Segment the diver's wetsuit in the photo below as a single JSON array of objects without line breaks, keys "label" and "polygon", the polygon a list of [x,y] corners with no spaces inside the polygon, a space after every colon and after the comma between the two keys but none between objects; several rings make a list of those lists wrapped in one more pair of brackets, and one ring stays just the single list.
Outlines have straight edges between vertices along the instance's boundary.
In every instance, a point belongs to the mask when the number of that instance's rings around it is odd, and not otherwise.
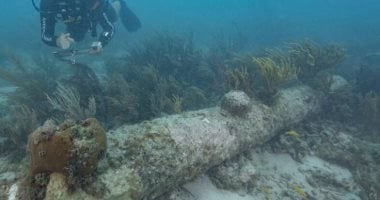
[{"label": "diver's wetsuit", "polygon": [[81,41],[87,32],[91,30],[92,36],[97,37],[96,28],[97,24],[100,24],[103,30],[98,39],[101,43],[103,47],[111,40],[114,34],[114,27],[112,23],[116,20],[116,15],[110,4],[105,0],[41,0],[40,10],[41,9],[40,19],[41,27],[41,39],[47,44],[51,46],[57,46],[56,43],[57,36],[55,34],[55,25],[57,21],[61,21],[67,25],[67,30],[71,37],[76,41]]}]

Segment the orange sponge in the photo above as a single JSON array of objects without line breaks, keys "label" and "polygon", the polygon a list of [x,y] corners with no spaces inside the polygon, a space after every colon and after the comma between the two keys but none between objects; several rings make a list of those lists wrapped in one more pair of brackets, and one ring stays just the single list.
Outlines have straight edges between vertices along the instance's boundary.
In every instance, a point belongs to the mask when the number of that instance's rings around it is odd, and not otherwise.
[{"label": "orange sponge", "polygon": [[57,127],[52,121],[47,121],[43,126],[39,128],[30,135],[28,139],[28,147],[31,157],[29,175],[32,177],[40,173],[45,173],[49,174],[54,172],[61,173],[67,176],[73,177],[79,177],[89,175],[94,172],[97,166],[97,163],[106,150],[106,136],[104,130],[96,119],[90,118],[78,124],[72,123],[65,123]]}]

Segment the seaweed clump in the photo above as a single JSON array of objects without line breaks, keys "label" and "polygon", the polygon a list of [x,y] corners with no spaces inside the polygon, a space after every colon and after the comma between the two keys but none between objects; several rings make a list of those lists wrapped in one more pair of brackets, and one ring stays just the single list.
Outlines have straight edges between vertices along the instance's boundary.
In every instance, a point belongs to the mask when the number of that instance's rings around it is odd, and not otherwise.
[{"label": "seaweed clump", "polygon": [[108,121],[113,125],[129,122],[134,122],[152,118],[166,114],[171,114],[180,113],[185,110],[192,109],[197,109],[207,105],[207,101],[214,93],[209,94],[208,91],[212,86],[214,78],[214,73],[205,63],[202,53],[194,45],[191,37],[186,37],[164,34],[156,34],[151,38],[146,40],[131,50],[128,55],[118,60],[107,63],[107,77],[105,81],[105,95],[107,111],[107,116],[115,116]]},{"label": "seaweed clump", "polygon": [[82,106],[81,99],[79,93],[75,88],[63,85],[59,83],[58,84],[56,93],[55,97],[46,96],[49,102],[53,108],[63,113],[65,119],[71,119],[76,121],[85,119],[91,117],[95,117],[96,111],[96,102],[94,97],[92,95],[88,100],[88,104],[87,108]]},{"label": "seaweed clump", "polygon": [[45,94],[51,94],[54,90],[56,86],[56,82],[61,76],[61,68],[51,60],[44,57],[35,60],[35,64],[30,64],[20,58],[20,56],[14,55],[10,55],[9,58],[12,64],[6,68],[0,69],[0,78],[11,85],[17,87],[15,91],[9,94],[9,98],[8,104],[12,106],[25,106],[32,110],[34,110],[39,121],[42,121],[50,117],[50,114],[52,110],[48,105],[48,101]]},{"label": "seaweed clump", "polygon": [[[53,61],[45,57],[34,58],[34,62],[27,62],[22,60],[20,56],[10,55],[8,60],[12,61],[10,65],[5,68],[0,69],[0,78],[15,88],[15,90],[8,93],[8,100],[1,116],[0,123],[4,125],[0,130],[0,135],[4,136],[10,140],[9,147],[20,149],[24,148],[29,134],[47,119],[53,118],[63,122],[64,119],[83,120],[89,117],[96,117],[103,119],[102,94],[102,90],[99,82],[94,72],[87,65],[62,65]],[[96,110],[99,110],[98,115],[96,116]]]},{"label": "seaweed clump", "polygon": [[7,82],[8,86],[14,88],[7,93],[7,99],[0,115],[1,116],[0,121],[1,126],[0,131],[0,136],[7,138],[6,147],[7,150],[17,150],[16,154],[24,155],[24,149],[26,145],[28,136],[33,130],[39,126],[41,120],[45,120],[49,115],[52,109],[47,104],[47,100],[45,95],[51,92],[55,86],[55,79],[58,75],[60,70],[49,59],[42,57],[36,59],[34,65],[28,63],[19,56],[12,54],[8,54],[9,65],[5,66],[0,69],[0,79]]},{"label": "seaweed clump", "polygon": [[[334,73],[336,66],[342,62],[346,56],[346,50],[340,46],[336,44],[332,44],[321,46],[311,40],[307,40],[302,43],[291,43],[288,45],[290,57],[296,65],[300,68],[299,75],[299,79],[303,82],[317,89],[329,88],[332,82],[327,80],[331,79],[331,74]],[[324,74],[319,74],[324,72]]]},{"label": "seaweed clump", "polygon": [[37,128],[38,124],[37,116],[35,111],[30,109],[26,106],[15,106],[9,109],[11,113],[10,115],[0,119],[0,136],[6,137],[10,141],[12,145],[7,145],[7,149],[11,149],[15,148],[24,151],[23,147],[27,144],[27,137],[31,132]]},{"label": "seaweed clump", "polygon": [[225,74],[226,78],[226,86],[228,90],[241,90],[248,93],[252,94],[253,93],[252,90],[253,83],[249,71],[248,73],[248,69],[245,67],[239,67],[237,68],[232,69],[228,70]]},{"label": "seaweed clump", "polygon": [[253,62],[258,66],[260,74],[262,85],[263,87],[260,92],[260,96],[268,102],[273,102],[273,98],[277,92],[280,86],[284,84],[287,81],[297,76],[298,72],[297,68],[289,57],[283,56],[277,56],[274,57],[253,58]]},{"label": "seaweed clump", "polygon": [[297,78],[298,69],[291,58],[280,50],[268,50],[267,55],[263,57],[258,57],[252,54],[241,56],[236,55],[229,63],[229,69],[227,69],[225,75],[226,79],[225,84],[227,90],[242,90],[250,96],[254,96],[266,103],[269,104],[273,103],[278,90],[282,86],[289,81]]}]

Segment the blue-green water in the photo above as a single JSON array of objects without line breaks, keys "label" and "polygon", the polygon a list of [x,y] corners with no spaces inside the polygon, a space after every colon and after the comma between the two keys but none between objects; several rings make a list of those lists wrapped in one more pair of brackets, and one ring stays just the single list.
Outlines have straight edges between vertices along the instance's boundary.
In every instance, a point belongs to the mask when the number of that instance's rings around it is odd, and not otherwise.
[{"label": "blue-green water", "polygon": [[[312,0],[305,1],[301,0],[288,1],[280,0],[202,0],[189,1],[183,0],[157,0],[153,1],[143,0],[130,0],[127,4],[138,14],[144,26],[138,34],[129,35],[122,27],[118,27],[115,40],[125,40],[130,41],[138,37],[144,37],[144,34],[157,31],[167,31],[186,32],[191,31],[200,42],[209,42],[216,34],[242,31],[249,40],[250,46],[255,47],[259,45],[273,45],[305,37],[325,41],[333,41],[351,44],[368,44],[379,43],[380,37],[380,18],[379,14],[380,2],[375,0],[365,0],[361,1],[355,0],[339,1],[326,0],[322,1]],[[19,49],[31,49],[35,47],[44,48],[40,41],[39,34],[39,16],[32,6],[30,0],[2,2],[0,17],[1,30],[0,39],[1,45]],[[117,46],[115,41],[111,47]]]}]

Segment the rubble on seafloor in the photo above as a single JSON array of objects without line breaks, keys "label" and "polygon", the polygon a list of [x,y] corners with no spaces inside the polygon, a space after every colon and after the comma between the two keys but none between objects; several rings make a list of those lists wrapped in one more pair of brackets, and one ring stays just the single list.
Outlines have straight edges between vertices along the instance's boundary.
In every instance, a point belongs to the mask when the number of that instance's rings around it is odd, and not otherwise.
[{"label": "rubble on seafloor", "polygon": [[380,182],[380,145],[360,138],[362,130],[360,126],[350,126],[332,121],[317,120],[313,122],[304,122],[294,128],[299,135],[290,135],[285,132],[261,147],[250,150],[210,170],[205,174],[191,182],[179,187],[163,196],[160,200],[250,200],[285,199],[310,200],[325,199],[348,200],[379,200]]}]

